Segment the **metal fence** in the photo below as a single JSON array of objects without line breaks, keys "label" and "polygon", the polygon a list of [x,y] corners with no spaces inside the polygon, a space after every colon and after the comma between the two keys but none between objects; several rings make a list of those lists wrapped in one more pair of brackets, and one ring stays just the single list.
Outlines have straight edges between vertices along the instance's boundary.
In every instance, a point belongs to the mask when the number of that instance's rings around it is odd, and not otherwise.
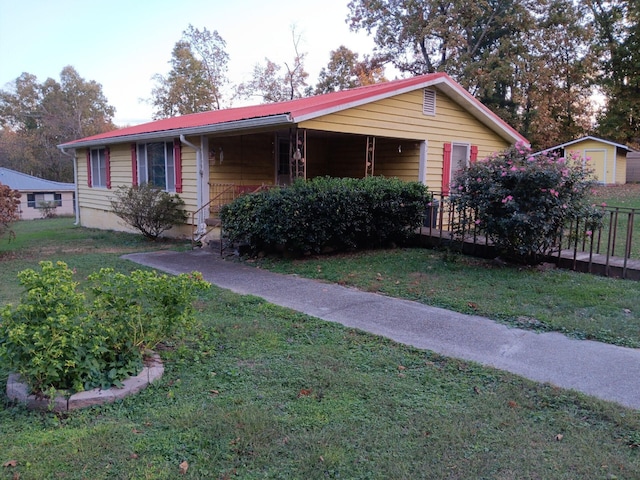
[{"label": "metal fence", "polygon": [[[595,229],[583,220],[575,220],[569,223],[560,237],[552,242],[551,254],[548,259],[565,268],[617,277],[640,279],[640,209],[610,206],[603,206],[601,211],[603,215],[600,226]],[[433,245],[454,244],[466,253],[488,256],[494,253],[491,242],[474,227],[472,211],[458,211],[447,196],[440,194],[434,194],[433,201],[427,205],[421,234]]]}]

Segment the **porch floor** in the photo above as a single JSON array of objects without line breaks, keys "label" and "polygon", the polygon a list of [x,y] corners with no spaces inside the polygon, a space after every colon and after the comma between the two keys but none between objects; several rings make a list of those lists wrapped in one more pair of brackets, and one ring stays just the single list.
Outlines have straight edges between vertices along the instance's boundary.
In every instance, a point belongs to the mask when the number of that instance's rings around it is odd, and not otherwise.
[{"label": "porch floor", "polygon": [[[586,252],[575,252],[571,249],[563,249],[559,254],[555,254],[547,259],[551,263],[556,263],[558,267],[586,273],[591,273],[609,277],[640,280],[640,260],[606,255]],[[421,244],[431,246],[442,245],[451,242],[451,232],[428,227],[421,227],[419,232]],[[474,254],[490,258],[495,255],[493,247],[483,237],[465,239],[462,249],[464,253]]]}]

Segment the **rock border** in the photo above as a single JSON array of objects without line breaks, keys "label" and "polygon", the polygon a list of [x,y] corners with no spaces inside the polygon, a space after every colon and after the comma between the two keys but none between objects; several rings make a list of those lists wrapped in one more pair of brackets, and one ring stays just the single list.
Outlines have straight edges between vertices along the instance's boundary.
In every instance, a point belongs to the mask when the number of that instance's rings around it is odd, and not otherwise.
[{"label": "rock border", "polygon": [[34,395],[30,395],[27,384],[22,382],[18,374],[10,374],[7,381],[6,392],[7,396],[10,400],[26,404],[27,409],[36,410],[49,410],[55,412],[68,411],[108,403],[112,403],[119,399],[138,393],[151,383],[162,377],[165,369],[159,355],[154,353],[151,357],[145,359],[142,371],[138,375],[124,379],[122,387],[114,387],[104,390],[98,388],[76,393],[67,398],[62,396],[56,396],[52,402],[47,398],[38,398]]}]

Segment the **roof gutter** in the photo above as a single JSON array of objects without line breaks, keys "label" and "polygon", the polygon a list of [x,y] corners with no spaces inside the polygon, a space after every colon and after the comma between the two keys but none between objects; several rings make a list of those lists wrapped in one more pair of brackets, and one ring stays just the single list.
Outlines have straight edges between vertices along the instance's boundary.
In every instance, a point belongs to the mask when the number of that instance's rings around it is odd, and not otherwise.
[{"label": "roof gutter", "polygon": [[79,197],[78,196],[78,181],[77,166],[76,155],[68,152],[64,148],[60,148],[61,153],[68,157],[72,158],[73,163],[74,177],[74,200],[75,220],[74,225],[77,226],[80,224]]},{"label": "roof gutter", "polygon": [[244,130],[254,128],[267,128],[269,127],[290,125],[293,121],[292,117],[287,113],[261,118],[255,118],[222,123],[220,124],[212,124],[194,127],[181,128],[127,135],[73,142],[58,145],[58,148],[62,150],[66,148],[79,148],[91,146],[113,144],[125,142],[152,140],[164,137],[168,137],[225,133],[232,131]]}]

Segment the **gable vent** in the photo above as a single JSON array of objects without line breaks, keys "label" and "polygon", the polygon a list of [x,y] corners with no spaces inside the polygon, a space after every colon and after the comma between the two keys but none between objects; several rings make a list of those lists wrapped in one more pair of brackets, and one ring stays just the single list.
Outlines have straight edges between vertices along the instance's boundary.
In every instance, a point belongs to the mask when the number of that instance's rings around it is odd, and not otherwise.
[{"label": "gable vent", "polygon": [[432,116],[436,114],[436,94],[435,90],[425,88],[423,91],[423,114],[428,115],[432,115]]}]

